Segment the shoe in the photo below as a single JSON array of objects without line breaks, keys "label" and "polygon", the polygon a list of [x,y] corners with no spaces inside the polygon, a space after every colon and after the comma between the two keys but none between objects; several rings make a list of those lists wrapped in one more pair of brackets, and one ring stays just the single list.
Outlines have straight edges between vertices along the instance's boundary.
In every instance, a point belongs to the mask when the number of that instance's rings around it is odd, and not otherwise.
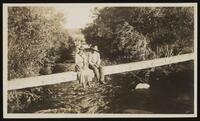
[{"label": "shoe", "polygon": [[105,81],[100,81],[101,84],[105,84]]},{"label": "shoe", "polygon": [[86,84],[90,87],[91,87],[90,83],[89,82]]}]

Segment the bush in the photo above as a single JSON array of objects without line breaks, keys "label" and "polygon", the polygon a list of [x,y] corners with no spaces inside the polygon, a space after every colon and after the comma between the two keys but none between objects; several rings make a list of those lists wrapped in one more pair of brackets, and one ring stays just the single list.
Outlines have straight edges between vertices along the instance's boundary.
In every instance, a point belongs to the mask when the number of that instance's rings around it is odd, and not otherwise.
[{"label": "bush", "polygon": [[9,113],[18,112],[26,112],[26,110],[35,104],[41,101],[42,99],[41,94],[43,93],[42,88],[35,88],[31,89],[24,89],[16,91],[9,91],[8,94],[8,111]]},{"label": "bush", "polygon": [[[68,31],[62,29],[64,18],[62,13],[57,12],[54,8],[50,7],[9,7],[8,10],[8,80],[16,78],[20,78],[33,76],[51,74],[53,66],[58,62],[62,62],[68,59],[69,60],[74,59],[71,55],[73,51],[75,45],[73,39],[69,36]],[[45,91],[45,87],[38,87],[40,88],[22,89],[23,90],[9,91],[8,94],[8,112],[26,112],[26,110],[39,101],[43,100],[42,96],[46,93]]]},{"label": "bush", "polygon": [[70,58],[70,53],[72,53],[74,44],[73,40],[71,40],[67,31],[62,29],[64,18],[63,14],[58,12],[52,7],[9,7],[8,10],[8,72],[8,76],[9,80],[14,78],[18,78],[38,75],[42,66],[46,63],[54,63],[60,60],[66,53],[65,59]]},{"label": "bush", "polygon": [[57,73],[71,71],[75,71],[75,64],[73,63],[57,63],[53,68],[53,70],[52,68],[53,73]]},{"label": "bush", "polygon": [[99,46],[101,53],[102,57],[109,58],[113,58],[114,61],[120,58],[127,58],[122,60],[125,62],[130,61],[137,61],[142,59],[150,59],[158,57],[163,57],[177,55],[181,53],[186,48],[190,48],[188,52],[193,52],[193,27],[194,23],[193,12],[194,9],[189,7],[161,7],[163,8],[155,7],[106,7],[102,9],[97,9],[94,12],[96,18],[93,23],[83,30],[86,40],[90,44],[95,44]]}]

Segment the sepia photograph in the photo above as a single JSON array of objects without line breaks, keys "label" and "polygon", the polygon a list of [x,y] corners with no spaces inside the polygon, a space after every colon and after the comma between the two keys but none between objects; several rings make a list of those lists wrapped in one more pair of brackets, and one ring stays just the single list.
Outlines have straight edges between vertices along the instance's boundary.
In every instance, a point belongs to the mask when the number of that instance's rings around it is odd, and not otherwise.
[{"label": "sepia photograph", "polygon": [[73,118],[88,117],[135,117],[139,118],[152,117],[197,117],[197,3],[107,3],[88,3],[83,4],[65,3],[61,4],[57,3],[51,4],[45,3],[41,4],[13,4],[3,4],[3,106],[4,118],[65,118],[69,117]]}]

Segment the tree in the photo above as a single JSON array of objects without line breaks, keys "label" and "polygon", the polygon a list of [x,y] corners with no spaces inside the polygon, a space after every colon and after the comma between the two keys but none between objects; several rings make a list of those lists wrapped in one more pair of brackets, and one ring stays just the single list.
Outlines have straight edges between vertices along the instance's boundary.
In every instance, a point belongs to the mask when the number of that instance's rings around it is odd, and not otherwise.
[{"label": "tree", "polygon": [[69,40],[69,36],[67,32],[63,30],[62,25],[63,27],[64,18],[63,14],[58,12],[52,7],[9,7],[8,10],[8,75],[9,79],[16,78],[39,75],[40,68],[47,62],[51,61],[55,62],[57,58],[62,55],[53,56],[53,55],[49,53],[56,53],[51,50],[58,50],[62,48],[60,43],[65,43],[66,45],[65,47],[69,49],[73,42]]},{"label": "tree", "polygon": [[[188,52],[193,52],[193,27],[194,23],[193,12],[193,8],[187,7],[126,7],[106,7],[102,9],[95,9],[94,13],[96,16],[96,18],[92,24],[83,30],[85,36],[88,43],[98,45],[101,51],[103,57],[114,58],[113,60],[120,58],[124,55],[130,58],[135,56],[134,60],[139,60],[144,57],[139,57],[144,54],[141,50],[145,51],[145,57],[147,59],[154,58],[155,56],[162,57],[176,55],[182,53],[185,49],[189,48]],[[139,54],[134,54],[133,50]],[[144,45],[141,49],[140,45]],[[129,23],[125,26],[124,23]]]},{"label": "tree", "polygon": [[85,33],[86,40],[89,44],[97,44],[102,52],[102,56],[109,59],[114,60],[118,59],[118,61],[122,61],[123,62],[143,60],[147,57],[144,56],[148,56],[151,50],[148,47],[148,42],[145,36],[137,31],[134,26],[132,26],[128,20],[126,20],[124,16],[128,16],[125,11],[128,9],[124,8],[117,8],[113,7],[113,8],[106,7],[106,8],[99,10],[96,12],[97,16],[97,18],[94,22],[93,24],[92,24],[84,30],[83,31],[84,35]]},{"label": "tree", "polygon": [[[9,7],[8,10],[8,75],[8,79],[18,78],[25,77],[33,76],[41,74],[48,74],[52,73],[51,67],[47,66],[50,64],[54,64],[59,61],[64,61],[60,59],[70,59],[71,54],[74,46],[74,42],[69,35],[67,30],[65,30],[62,28],[64,20],[64,17],[62,13],[57,12],[54,8],[50,7]],[[8,92],[8,112],[24,112],[28,109],[33,105],[37,105],[37,102],[43,102],[44,100],[43,96],[48,94],[48,87],[42,86],[44,87],[28,88],[29,89],[13,90]],[[65,56],[65,58],[62,57]]]}]

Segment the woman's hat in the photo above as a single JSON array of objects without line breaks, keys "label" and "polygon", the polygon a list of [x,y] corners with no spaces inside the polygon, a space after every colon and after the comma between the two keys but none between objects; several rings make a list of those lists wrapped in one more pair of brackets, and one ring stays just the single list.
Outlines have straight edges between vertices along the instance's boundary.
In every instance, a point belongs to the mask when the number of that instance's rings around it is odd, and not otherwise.
[{"label": "woman's hat", "polygon": [[86,44],[81,45],[85,48],[83,49],[89,49],[90,47],[90,45]]},{"label": "woman's hat", "polygon": [[99,51],[97,46],[95,46],[93,47],[90,48],[95,51]]}]

